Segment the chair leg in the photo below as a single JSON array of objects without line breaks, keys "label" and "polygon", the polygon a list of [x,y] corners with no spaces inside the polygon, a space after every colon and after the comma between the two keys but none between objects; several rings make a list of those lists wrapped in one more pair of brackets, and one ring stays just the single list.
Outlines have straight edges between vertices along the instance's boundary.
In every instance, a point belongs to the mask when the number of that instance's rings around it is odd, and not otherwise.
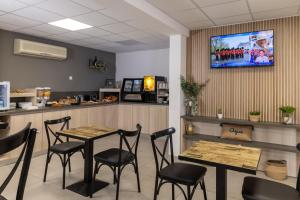
[{"label": "chair leg", "polygon": [[48,165],[50,161],[49,159],[50,155],[50,154],[49,150],[47,153],[46,162],[44,174],[44,177],[43,182],[46,182],[47,173],[48,169]]},{"label": "chair leg", "polygon": [[172,200],[175,200],[175,187],[173,183],[172,186]]},{"label": "chair leg", "polygon": [[122,167],[119,166],[117,167],[118,171],[117,174],[118,172],[117,177],[117,187],[116,196],[116,200],[120,199],[119,198],[119,194],[120,184],[121,171],[120,168]]},{"label": "chair leg", "polygon": [[68,162],[69,168],[69,172],[71,172],[71,159],[70,161],[71,157],[69,153],[68,156]]},{"label": "chair leg", "polygon": [[191,193],[190,186],[187,186],[187,194],[188,200],[192,200],[191,197]]},{"label": "chair leg", "polygon": [[115,186],[116,182],[116,167],[113,167],[113,177],[114,175],[113,179],[113,183]]},{"label": "chair leg", "polygon": [[200,182],[200,186],[203,191],[204,199],[205,200],[207,200],[206,188],[204,179]]},{"label": "chair leg", "polygon": [[154,198],[152,199],[156,200],[157,198],[157,194],[158,190],[157,192],[158,188],[158,176],[156,175],[155,183],[154,192]]},{"label": "chair leg", "polygon": [[96,176],[98,172],[98,168],[97,170],[98,166],[98,164],[99,163],[95,162],[94,173],[94,180],[96,180]]},{"label": "chair leg", "polygon": [[64,154],[63,157],[63,179],[62,188],[65,189],[65,169],[67,164],[66,161],[66,154]]},{"label": "chair leg", "polygon": [[137,178],[138,190],[139,194],[141,191],[140,184],[139,171],[137,159],[136,161],[135,170]]}]

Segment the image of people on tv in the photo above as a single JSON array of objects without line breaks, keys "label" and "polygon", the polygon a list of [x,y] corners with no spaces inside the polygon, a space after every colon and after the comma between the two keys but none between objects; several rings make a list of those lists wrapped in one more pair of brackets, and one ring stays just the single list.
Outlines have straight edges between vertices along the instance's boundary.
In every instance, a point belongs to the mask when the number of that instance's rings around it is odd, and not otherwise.
[{"label": "image of people on tv", "polygon": [[273,40],[273,30],[268,31],[264,31],[244,33],[228,35],[219,36],[215,36],[211,38],[211,68],[237,67],[260,66],[272,66],[274,63]]}]

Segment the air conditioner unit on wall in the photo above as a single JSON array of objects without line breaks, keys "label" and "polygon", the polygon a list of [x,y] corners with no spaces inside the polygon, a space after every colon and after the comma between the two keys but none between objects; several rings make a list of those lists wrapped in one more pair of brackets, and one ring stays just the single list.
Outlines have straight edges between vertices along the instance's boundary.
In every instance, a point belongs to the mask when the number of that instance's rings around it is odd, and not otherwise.
[{"label": "air conditioner unit on wall", "polygon": [[63,47],[46,44],[42,43],[36,42],[20,39],[15,39],[14,42],[14,54],[19,55],[30,56],[44,58],[48,59],[63,60],[67,59],[67,48]]}]

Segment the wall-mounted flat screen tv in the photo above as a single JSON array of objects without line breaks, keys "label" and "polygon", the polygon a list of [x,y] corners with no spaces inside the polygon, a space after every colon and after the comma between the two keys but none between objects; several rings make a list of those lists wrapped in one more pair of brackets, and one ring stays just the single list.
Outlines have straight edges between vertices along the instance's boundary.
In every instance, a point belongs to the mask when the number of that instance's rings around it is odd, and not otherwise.
[{"label": "wall-mounted flat screen tv", "polygon": [[212,36],[210,42],[210,54],[211,68],[226,68],[249,67],[274,66],[274,34],[273,30],[266,30],[264,31],[250,32],[234,34],[216,36]]}]

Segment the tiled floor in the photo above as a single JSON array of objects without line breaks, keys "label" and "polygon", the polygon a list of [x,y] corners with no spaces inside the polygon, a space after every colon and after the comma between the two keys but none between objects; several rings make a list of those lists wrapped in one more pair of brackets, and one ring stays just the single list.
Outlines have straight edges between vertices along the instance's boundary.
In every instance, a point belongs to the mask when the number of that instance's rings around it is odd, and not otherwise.
[{"label": "tiled floor", "polygon": [[[52,161],[49,166],[47,182],[43,183],[42,179],[45,163],[45,156],[38,156],[40,157],[33,158],[25,193],[24,200],[74,200],[87,199],[70,191],[61,189],[62,177],[62,168],[59,160],[56,156]],[[137,193],[136,177],[131,166],[124,170],[121,179],[120,200],[131,200],[135,199],[142,200],[149,200],[153,199],[154,178],[155,172],[155,165],[149,136],[142,135],[139,150],[139,162],[141,177],[141,193]],[[228,176],[228,200],[241,200],[241,189],[243,178],[246,174],[229,171]],[[79,153],[72,158],[72,173],[67,173],[66,180],[66,185],[68,185],[82,179],[83,175],[83,160]],[[208,166],[208,171],[205,178],[208,194],[208,200],[215,200],[215,169]],[[98,140],[95,144],[95,152],[97,152],[117,145],[119,140],[115,135],[110,137]],[[108,187],[94,194],[94,199],[112,200],[115,199],[115,185],[110,184]],[[15,199],[15,194],[17,186],[17,178],[14,178],[12,182],[5,191],[3,195],[12,200]],[[111,183],[113,177],[109,168],[102,168],[97,178],[107,181]],[[165,185],[161,191],[158,199],[164,200],[171,199],[170,193],[171,189],[169,185]],[[2,183],[4,178],[12,167],[11,165],[0,168],[0,183]],[[193,199],[203,199],[202,191],[198,189]],[[295,178],[290,178],[284,182],[293,186],[294,186],[296,181]],[[176,199],[180,200],[184,199],[182,195],[177,189],[176,194]],[[259,173],[258,176],[264,177],[263,173]]]}]

